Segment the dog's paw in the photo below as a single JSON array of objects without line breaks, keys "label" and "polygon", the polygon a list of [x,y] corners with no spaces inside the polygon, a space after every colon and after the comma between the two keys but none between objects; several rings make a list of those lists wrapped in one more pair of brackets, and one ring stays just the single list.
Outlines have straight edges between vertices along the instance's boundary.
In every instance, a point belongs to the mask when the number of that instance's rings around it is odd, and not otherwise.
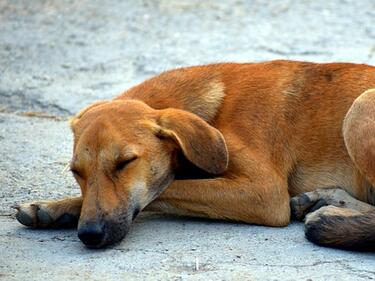
[{"label": "dog's paw", "polygon": [[326,189],[318,189],[314,191],[301,194],[292,198],[290,202],[292,218],[299,220],[303,220],[308,213],[311,213],[319,209],[324,206],[332,205],[338,207],[345,207],[353,205],[352,202],[357,201],[348,194],[348,193],[341,189],[337,188],[328,188]]},{"label": "dog's paw", "polygon": [[362,213],[357,210],[342,208],[330,205],[321,208],[314,212],[307,214],[305,220],[305,235],[308,240],[317,244],[325,246],[342,248],[346,249],[372,251],[374,248],[373,238],[368,234],[372,233],[372,223],[373,213]]},{"label": "dog's paw", "polygon": [[16,219],[22,224],[29,227],[38,228],[59,228],[72,227],[76,226],[78,221],[78,217],[74,215],[67,213],[59,214],[59,209],[55,210],[57,206],[53,206],[53,203],[40,201],[42,202],[35,202],[18,205],[12,207],[17,210]]},{"label": "dog's paw", "polygon": [[314,194],[311,192],[307,192],[309,193],[304,193],[298,196],[293,197],[290,202],[291,210],[291,214],[292,218],[299,220],[303,220],[308,213],[313,212],[318,209],[322,207],[327,205],[327,203],[323,198],[319,198]]},{"label": "dog's paw", "polygon": [[47,210],[47,203],[39,202],[35,202],[31,203],[27,203],[13,206],[13,208],[17,210],[16,219],[22,224],[29,227],[46,227],[52,224],[53,220]]},{"label": "dog's paw", "polygon": [[337,215],[341,209],[341,208],[334,206],[330,205],[332,206],[325,206],[320,208],[315,211],[308,213],[305,217],[305,225],[310,225],[314,223],[314,224],[321,221],[325,217]]}]

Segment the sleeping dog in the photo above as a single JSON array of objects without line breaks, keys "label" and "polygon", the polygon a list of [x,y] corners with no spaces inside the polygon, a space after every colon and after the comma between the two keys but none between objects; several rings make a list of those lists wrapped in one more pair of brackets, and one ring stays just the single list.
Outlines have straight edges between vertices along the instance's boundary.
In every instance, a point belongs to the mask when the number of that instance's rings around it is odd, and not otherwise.
[{"label": "sleeping dog", "polygon": [[305,221],[305,231],[308,239],[322,245],[352,249],[371,250],[375,243],[375,90],[368,90],[375,87],[375,66],[344,63],[321,64],[287,61],[242,64],[228,63],[189,67],[165,72],[130,89],[111,101],[100,101],[84,109],[70,121],[74,137],[73,157],[70,164],[71,170],[81,189],[81,196],[57,201],[39,201],[18,205],[17,220],[27,226],[39,228],[78,226],[78,236],[87,247],[97,248],[119,241],[126,235],[132,222],[140,211],[146,210],[216,219],[231,220],[269,226],[287,226],[292,217]]}]

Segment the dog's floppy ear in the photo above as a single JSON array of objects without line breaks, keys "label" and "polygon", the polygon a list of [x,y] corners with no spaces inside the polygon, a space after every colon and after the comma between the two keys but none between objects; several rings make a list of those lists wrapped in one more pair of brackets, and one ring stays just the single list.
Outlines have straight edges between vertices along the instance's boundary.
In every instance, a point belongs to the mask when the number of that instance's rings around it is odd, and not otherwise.
[{"label": "dog's floppy ear", "polygon": [[109,101],[99,101],[90,105],[83,109],[73,117],[69,120],[71,129],[73,130],[76,123],[85,113],[92,109],[96,107],[104,104],[108,102]]},{"label": "dog's floppy ear", "polygon": [[228,165],[228,153],[224,137],[217,129],[211,126],[197,115],[181,110],[168,108],[170,109],[159,110],[158,123],[160,127],[157,133],[159,136],[173,139],[181,149],[186,158],[198,167],[212,174],[219,174],[225,171]]}]

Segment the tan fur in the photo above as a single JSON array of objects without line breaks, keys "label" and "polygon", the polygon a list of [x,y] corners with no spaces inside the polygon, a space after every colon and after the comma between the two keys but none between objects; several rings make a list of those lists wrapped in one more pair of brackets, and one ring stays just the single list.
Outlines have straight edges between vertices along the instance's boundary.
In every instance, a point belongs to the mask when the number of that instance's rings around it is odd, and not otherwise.
[{"label": "tan fur", "polygon": [[[375,132],[373,125],[375,104],[372,92],[362,93],[375,86],[375,68],[367,65],[337,63],[325,64],[285,61],[274,61],[256,64],[239,64],[229,63],[183,68],[166,72],[130,89],[114,100],[92,106],[78,114],[72,123],[74,135],[74,152],[72,167],[82,191],[83,201],[79,227],[79,233],[86,229],[89,223],[106,224],[106,240],[96,246],[101,246],[118,240],[124,236],[133,217],[147,205],[146,209],[219,219],[227,219],[272,226],[284,226],[290,222],[289,197],[320,188],[338,186],[362,201],[371,202],[372,188],[375,184],[374,153]],[[126,148],[134,151],[129,157],[123,153]]]},{"label": "tan fur", "polygon": [[375,108],[375,89],[372,89],[365,92],[355,100],[347,114],[344,121],[343,130],[344,140],[350,156],[362,174],[366,175],[369,181],[373,183],[375,182],[375,140],[374,136],[375,128],[375,114],[367,114],[370,112],[374,112]]},{"label": "tan fur", "polygon": [[72,118],[69,121],[72,131],[77,121],[87,112],[91,109],[93,108],[104,104],[108,102],[106,101],[98,101],[83,109]]},{"label": "tan fur", "polygon": [[333,216],[341,216],[348,217],[359,216],[363,214],[357,210],[342,208],[334,206],[326,206],[321,208],[314,212],[307,215],[305,221],[306,224],[310,224],[315,222],[318,221],[320,216],[328,216],[326,215]]}]

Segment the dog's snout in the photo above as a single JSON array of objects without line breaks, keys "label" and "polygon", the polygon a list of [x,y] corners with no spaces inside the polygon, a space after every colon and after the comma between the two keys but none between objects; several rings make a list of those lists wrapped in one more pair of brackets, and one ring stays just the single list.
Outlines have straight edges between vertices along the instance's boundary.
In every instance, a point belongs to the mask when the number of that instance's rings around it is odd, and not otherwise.
[{"label": "dog's snout", "polygon": [[78,236],[79,238],[86,246],[91,247],[97,247],[101,245],[104,239],[105,234],[104,229],[104,225],[97,223],[88,223],[78,229]]}]

